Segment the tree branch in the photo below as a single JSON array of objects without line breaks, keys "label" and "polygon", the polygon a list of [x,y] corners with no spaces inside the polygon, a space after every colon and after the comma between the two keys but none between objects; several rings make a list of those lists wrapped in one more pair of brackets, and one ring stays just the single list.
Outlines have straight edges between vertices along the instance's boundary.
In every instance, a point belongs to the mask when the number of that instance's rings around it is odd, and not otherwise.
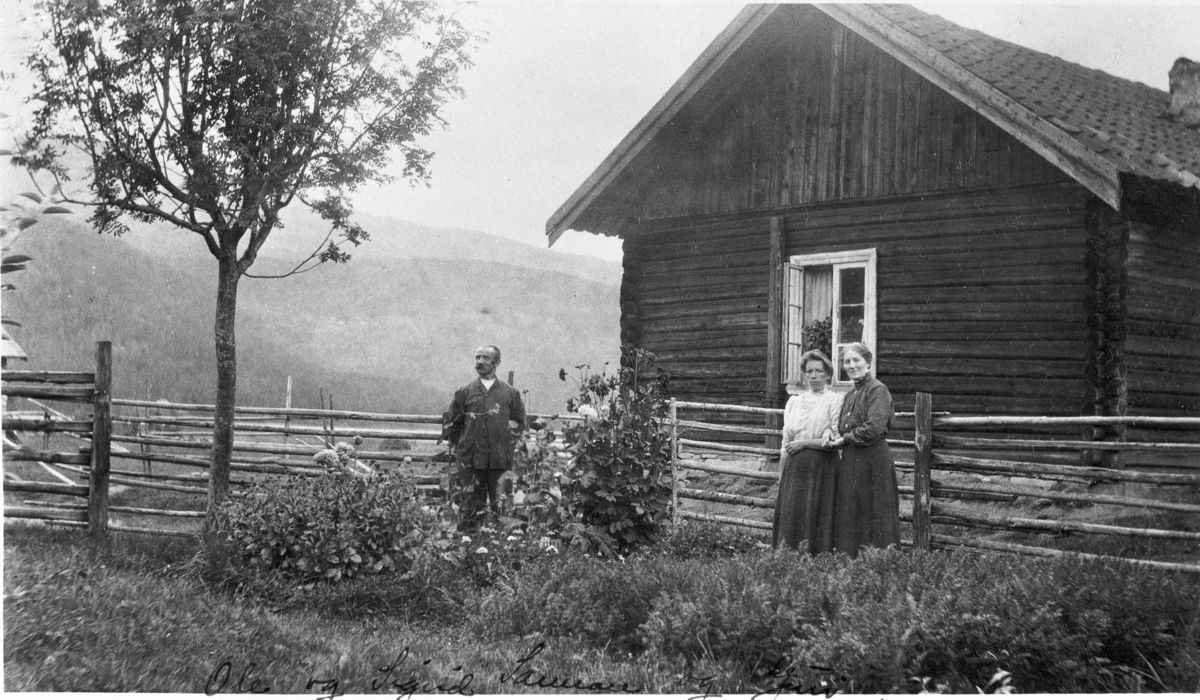
[{"label": "tree branch", "polygon": [[319,261],[306,269],[300,270],[304,265],[317,258],[325,248],[337,227],[331,227],[320,245],[310,254],[302,260],[289,272],[279,275],[257,275],[246,272],[242,273],[247,277],[259,279],[279,279],[288,277],[308,271],[320,265],[324,261]]}]

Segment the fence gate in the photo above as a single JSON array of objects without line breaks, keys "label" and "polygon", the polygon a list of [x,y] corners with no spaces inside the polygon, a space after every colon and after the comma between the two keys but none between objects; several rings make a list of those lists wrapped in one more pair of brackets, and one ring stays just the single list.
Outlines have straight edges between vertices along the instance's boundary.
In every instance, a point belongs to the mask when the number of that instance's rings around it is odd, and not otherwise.
[{"label": "fence gate", "polygon": [[[34,501],[12,506],[5,504],[4,517],[34,519],[67,526],[86,528],[90,534],[103,535],[108,531],[108,495],[111,440],[111,342],[97,342],[95,372],[33,371],[5,370],[0,391],[4,398],[4,463],[34,463],[58,481],[26,480],[6,471],[3,485],[6,492],[71,497],[82,501],[69,503]],[[66,402],[92,404],[91,420],[77,420],[46,405],[40,401]],[[91,443],[75,452],[50,449],[51,435],[64,434]],[[41,449],[20,443],[16,438],[15,431],[37,431],[46,435]],[[28,399],[40,410],[8,411],[8,401],[11,397]],[[62,472],[87,475],[87,486],[77,484]]]}]

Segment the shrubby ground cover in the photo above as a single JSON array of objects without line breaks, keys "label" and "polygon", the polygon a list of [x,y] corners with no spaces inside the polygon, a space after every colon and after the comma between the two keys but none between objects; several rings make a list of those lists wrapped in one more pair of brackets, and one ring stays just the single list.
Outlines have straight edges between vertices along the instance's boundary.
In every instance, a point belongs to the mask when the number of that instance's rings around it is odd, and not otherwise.
[{"label": "shrubby ground cover", "polygon": [[[545,650],[523,667],[563,678],[626,681],[649,692],[752,692],[780,688],[886,693],[925,690],[975,693],[1003,673],[1012,674],[998,685],[1024,692],[1194,691],[1200,675],[1196,612],[1200,586],[1195,577],[1105,563],[946,552],[872,551],[854,560],[828,554],[816,558],[761,548],[756,538],[711,526],[687,525],[643,552],[612,559],[565,549],[514,567],[517,558],[491,560],[496,576],[472,576],[477,560],[439,556],[407,569],[304,586],[281,575],[215,579],[195,557],[195,543],[121,534],[104,546],[73,532],[9,525],[5,543],[5,690],[199,691],[222,659],[257,664],[255,674],[280,692],[303,692],[308,677],[341,677],[358,693],[405,647],[414,660],[403,677],[438,683],[472,672],[474,692],[532,692],[513,685],[513,669],[540,643]],[[454,550],[484,547],[475,539]],[[508,541],[497,531],[488,541]]]},{"label": "shrubby ground cover", "polygon": [[657,693],[1129,692],[1195,690],[1200,679],[1200,578],[1114,563],[957,552],[868,551],[855,558],[770,550],[757,535],[714,524],[669,525],[658,386],[596,375],[581,380],[577,409],[590,419],[562,435],[588,458],[564,461],[552,427],[542,426],[519,455],[510,508],[483,528],[462,531],[453,499],[435,505],[418,499],[409,477],[389,471],[368,479],[335,472],[316,479],[267,478],[221,512],[234,556],[214,567],[195,542],[117,534],[106,543],[38,526],[5,526],[5,690],[202,692],[270,687],[273,692],[459,692],[486,693],[628,688]]},{"label": "shrubby ground cover", "polygon": [[487,599],[475,620],[480,630],[570,637],[591,645],[606,644],[620,652],[648,655],[690,669],[714,662],[730,677],[759,678],[786,657],[793,678],[805,687],[815,687],[834,671],[846,690],[875,693],[937,688],[953,692],[976,692],[999,672],[1010,672],[1012,686],[1024,691],[1055,692],[1135,691],[1164,688],[1166,677],[1194,678],[1196,580],[1130,567],[1066,559],[1046,560],[1006,556],[873,550],[854,560],[841,556],[808,557],[789,552],[753,551],[717,558],[634,557],[623,563],[577,560],[525,571],[512,594]]}]

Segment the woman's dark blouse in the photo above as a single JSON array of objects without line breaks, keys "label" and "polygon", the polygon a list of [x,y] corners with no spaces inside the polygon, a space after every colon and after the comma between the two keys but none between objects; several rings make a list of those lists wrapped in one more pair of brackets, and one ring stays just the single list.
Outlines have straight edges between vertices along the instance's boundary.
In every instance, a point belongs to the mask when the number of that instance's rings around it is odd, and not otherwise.
[{"label": "woman's dark blouse", "polygon": [[866,376],[858,382],[852,390],[846,394],[842,404],[838,428],[846,443],[862,446],[869,445],[884,437],[891,430],[893,418],[893,402],[891,394],[885,385],[873,376]]}]

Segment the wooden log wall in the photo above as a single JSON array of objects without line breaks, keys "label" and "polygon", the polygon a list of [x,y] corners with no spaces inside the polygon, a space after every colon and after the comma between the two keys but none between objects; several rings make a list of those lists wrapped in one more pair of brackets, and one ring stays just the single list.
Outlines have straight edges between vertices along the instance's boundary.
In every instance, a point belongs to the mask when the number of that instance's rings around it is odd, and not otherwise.
[{"label": "wooden log wall", "polygon": [[1059,170],[998,127],[870,43],[815,10],[798,6],[780,10],[643,150],[576,228],[624,233],[622,220],[711,215],[801,204],[1044,181],[1059,177]]},{"label": "wooden log wall", "polygon": [[619,294],[620,312],[620,341],[622,346],[642,347],[641,325],[638,319],[637,294],[636,290],[642,279],[641,270],[642,254],[639,249],[639,243],[643,240],[639,235],[622,240],[624,263],[622,281]]},{"label": "wooden log wall", "polygon": [[1082,381],[1084,326],[1085,239],[1082,188],[1070,181],[1051,184],[979,190],[812,207],[801,215],[787,217],[787,255],[875,247],[878,261],[877,352],[876,372],[897,398],[898,410],[911,410],[911,396],[918,391],[935,395],[934,411],[1027,415],[1069,415],[1077,412]]},{"label": "wooden log wall", "polygon": [[[1127,303],[1128,311],[1125,362],[1128,380],[1128,410],[1131,415],[1194,416],[1200,413],[1200,237],[1186,230],[1135,223],[1128,226]],[[1192,442],[1200,441],[1200,432],[1152,430],[1129,428],[1129,439],[1143,441],[1180,440]],[[1148,455],[1137,455],[1132,461],[1149,463]],[[1154,463],[1165,463],[1161,456]]]},{"label": "wooden log wall", "polygon": [[[637,282],[623,284],[622,337],[638,338],[642,347],[657,354],[658,366],[670,373],[669,393],[677,398],[701,402],[764,406],[768,327],[769,219],[760,217],[694,222],[648,231],[633,247],[626,241],[626,278]],[[762,424],[762,416],[747,416],[742,422]],[[697,421],[711,417],[701,413],[687,416]]]},{"label": "wooden log wall", "polygon": [[[781,218],[787,255],[871,248],[878,253],[878,375],[890,386],[899,410],[911,410],[911,397],[917,390],[934,394],[937,411],[1024,415],[1073,415],[1079,411],[1084,360],[1086,255],[1082,188],[1071,182],[1052,183],[837,203],[771,212]],[[627,285],[623,324],[635,324],[642,347],[658,354],[660,366],[672,373],[671,394],[681,400],[768,406],[767,349],[770,216],[746,216],[658,222],[649,226],[626,257],[627,268],[636,270],[638,282]]]}]

